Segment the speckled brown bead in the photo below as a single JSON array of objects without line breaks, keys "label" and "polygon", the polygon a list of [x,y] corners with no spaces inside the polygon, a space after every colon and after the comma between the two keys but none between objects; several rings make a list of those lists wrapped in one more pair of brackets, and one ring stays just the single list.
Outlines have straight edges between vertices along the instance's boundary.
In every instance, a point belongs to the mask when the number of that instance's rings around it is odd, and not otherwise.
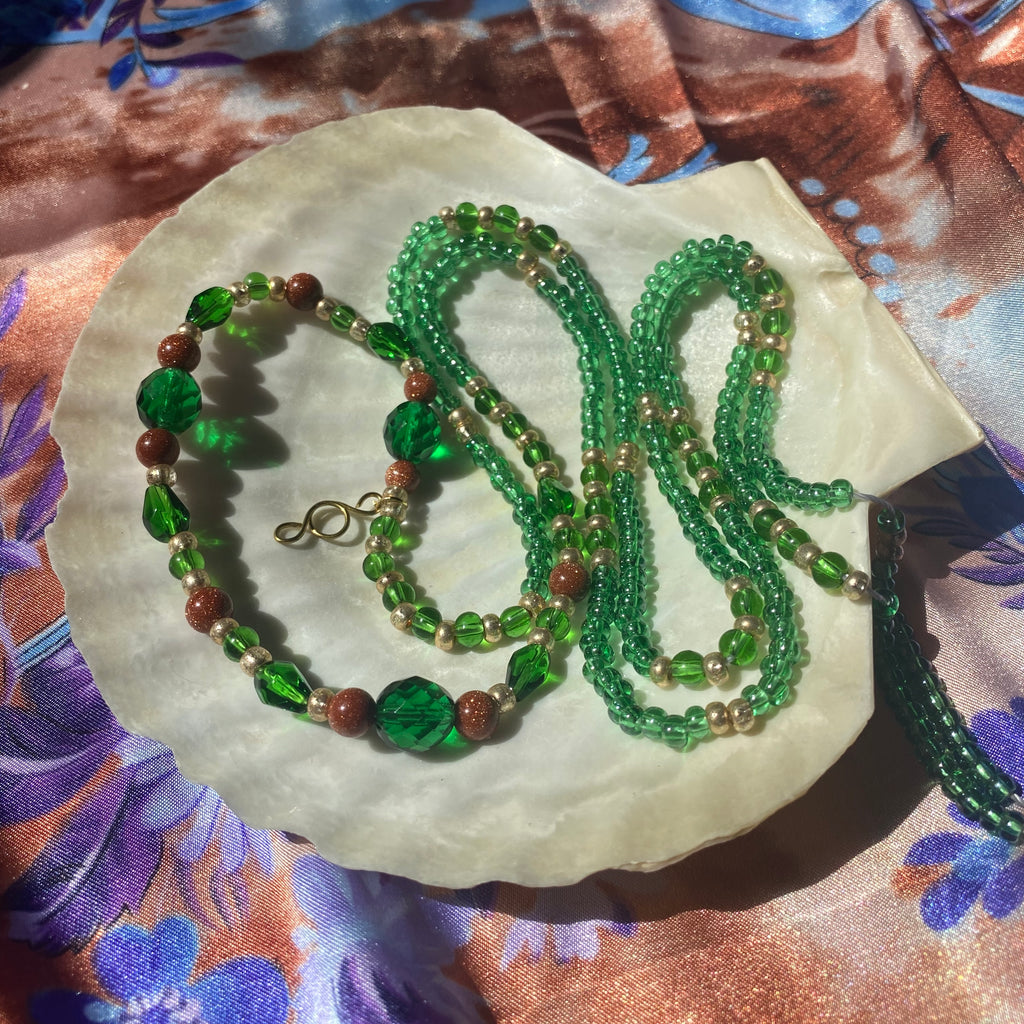
[{"label": "speckled brown bead", "polygon": [[496,701],[484,691],[473,690],[465,693],[457,699],[455,706],[456,717],[455,726],[459,734],[466,739],[473,741],[487,740],[494,732],[499,720],[500,714]]},{"label": "speckled brown bead", "polygon": [[420,477],[417,467],[409,460],[397,460],[385,469],[385,482],[387,486],[400,487],[407,491],[413,491],[419,485]]},{"label": "speckled brown bead", "polygon": [[569,597],[572,601],[578,601],[585,595],[589,586],[589,575],[583,566],[575,562],[559,562],[551,571],[549,578],[549,588],[552,594]]},{"label": "speckled brown bead", "polygon": [[305,273],[300,273],[291,276],[286,282],[285,291],[285,296],[289,304],[296,309],[303,311],[313,310],[324,296],[323,288],[320,282],[315,276]]},{"label": "speckled brown bead", "polygon": [[190,594],[185,607],[185,616],[188,623],[197,632],[208,634],[217,620],[232,616],[233,604],[229,595],[218,587],[201,587]]},{"label": "speckled brown bead", "polygon": [[407,400],[427,404],[433,401],[437,393],[437,384],[433,376],[425,372],[414,372],[405,379],[404,386],[404,393]]},{"label": "speckled brown bead", "polygon": [[180,446],[175,434],[163,428],[153,428],[147,430],[137,439],[135,452],[139,462],[147,468],[160,464],[171,465],[176,461],[180,453]]},{"label": "speckled brown bead", "polygon": [[357,687],[350,687],[340,691],[333,696],[327,707],[327,721],[331,728],[340,735],[354,738],[363,735],[369,728],[372,723],[375,707],[375,699],[366,691]]},{"label": "speckled brown bead", "polygon": [[158,345],[157,356],[160,365],[164,367],[177,367],[190,372],[199,365],[201,358],[201,350],[199,345],[193,340],[182,334],[173,334],[165,337]]}]

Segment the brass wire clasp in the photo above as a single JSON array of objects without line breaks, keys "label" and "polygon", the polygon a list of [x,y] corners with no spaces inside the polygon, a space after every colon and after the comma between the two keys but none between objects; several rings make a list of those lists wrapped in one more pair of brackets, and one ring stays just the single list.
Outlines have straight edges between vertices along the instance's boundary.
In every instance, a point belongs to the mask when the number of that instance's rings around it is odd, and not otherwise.
[{"label": "brass wire clasp", "polygon": [[[376,514],[384,496],[376,492],[367,492],[361,496],[354,505],[335,500],[321,500],[312,505],[307,511],[302,522],[287,522],[279,524],[274,531],[274,539],[281,544],[294,544],[308,533],[319,539],[330,541],[338,540],[348,530],[353,515],[369,517]],[[337,514],[343,518],[340,527],[332,532],[324,529],[326,521],[332,520]],[[372,501],[372,506],[364,507],[366,501]]]}]

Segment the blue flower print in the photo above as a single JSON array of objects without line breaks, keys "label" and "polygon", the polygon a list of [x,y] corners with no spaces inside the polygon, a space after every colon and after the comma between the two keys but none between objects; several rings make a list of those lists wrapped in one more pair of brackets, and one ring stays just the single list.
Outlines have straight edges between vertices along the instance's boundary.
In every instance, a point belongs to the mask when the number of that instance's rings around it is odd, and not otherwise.
[{"label": "blue flower print", "polygon": [[172,917],[158,922],[152,931],[131,924],[118,927],[97,941],[92,954],[93,968],[108,999],[69,990],[48,990],[33,998],[30,1009],[34,1024],[285,1024],[289,1005],[287,986],[279,969],[269,960],[256,956],[243,956],[223,962],[197,977],[193,977],[199,953],[199,936],[194,922],[182,917]]}]

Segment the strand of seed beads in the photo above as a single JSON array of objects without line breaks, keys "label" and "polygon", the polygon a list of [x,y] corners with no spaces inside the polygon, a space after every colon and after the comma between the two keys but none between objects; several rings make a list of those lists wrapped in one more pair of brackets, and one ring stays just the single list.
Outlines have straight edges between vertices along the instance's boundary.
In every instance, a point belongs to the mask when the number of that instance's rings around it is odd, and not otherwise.
[{"label": "strand of seed beads", "polygon": [[[393,682],[375,699],[359,688],[346,688],[337,693],[327,688],[312,689],[295,663],[275,659],[260,643],[255,631],[234,620],[231,596],[211,582],[186,505],[173,490],[180,447],[177,437],[194,424],[202,408],[200,388],[190,372],[200,364],[202,332],[224,324],[234,308],[255,299],[286,300],[297,310],[314,310],[319,318],[332,321],[337,329],[350,317],[350,308],[325,297],[318,280],[304,273],[286,280],[255,273],[227,288],[213,287],[195,297],[181,326],[158,345],[159,368],[144,379],[136,394],[137,409],[146,429],[136,444],[136,455],[148,470],[143,519],[147,532],[170,547],[170,573],[180,580],[187,595],[185,617],[194,630],[208,634],[252,679],[261,702],[320,721],[326,720],[343,736],[359,736],[372,727],[390,745],[413,751],[428,750],[455,735],[467,740],[483,740],[492,734],[500,715],[516,706],[517,693],[504,682],[486,691],[471,690],[455,701],[434,682],[415,676]],[[404,515],[405,489],[389,483],[376,507],[380,514],[400,521]],[[395,360],[399,331],[382,329],[362,332],[378,355]],[[524,670],[516,681],[526,692],[543,682]],[[408,609],[398,604],[392,620],[403,627],[409,623]]]}]

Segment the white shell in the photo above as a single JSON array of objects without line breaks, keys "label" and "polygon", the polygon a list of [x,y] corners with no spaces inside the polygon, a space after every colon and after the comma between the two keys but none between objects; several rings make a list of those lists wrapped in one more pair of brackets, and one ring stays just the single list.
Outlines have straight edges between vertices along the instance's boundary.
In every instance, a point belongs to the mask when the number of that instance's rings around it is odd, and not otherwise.
[{"label": "white shell", "polygon": [[[171,745],[183,774],[214,787],[247,822],[309,836],[334,861],[458,888],[497,878],[532,885],[562,885],[609,866],[651,869],[752,827],[806,790],[847,748],[871,714],[870,607],[827,595],[792,569],[810,646],[793,707],[752,730],[681,753],[621,734],[580,672],[579,651],[554,654],[562,683],[505,718],[496,738],[461,758],[411,757],[352,740],[258,703],[250,680],[182,620],[180,587],[166,572],[166,553],[138,524],[143,492],[131,450],[141,428],[131,404],[136,384],[155,367],[150,344],[173,330],[196,292],[255,271],[286,276],[305,270],[371,320],[385,319],[386,273],[411,224],[450,202],[506,203],[558,229],[580,252],[624,322],[649,272],[685,240],[728,233],[751,240],[793,287],[796,330],[781,393],[776,452],[790,470],[809,480],[846,476],[862,491],[882,492],[980,441],[979,431],[767,162],[734,164],[683,181],[624,188],[489,112],[420,108],[379,112],[320,127],[254,156],[211,183],[145,239],[107,286],[72,355],[54,420],[71,484],[48,542],[66,593],[73,634],[107,700],[125,726]],[[402,398],[401,375],[315,318],[267,301],[234,312],[231,323],[249,336],[208,331],[198,371],[209,415],[249,418],[256,449],[225,470],[219,460],[181,457],[178,487],[197,528],[219,536],[218,581],[234,596],[238,621],[253,626],[281,657],[298,657],[312,685],[381,687],[411,673],[433,678],[455,695],[502,681],[510,647],[454,658],[394,631],[375,591],[360,573],[366,525],[353,530],[351,546],[287,548],[274,542],[271,531],[324,497],[352,501],[380,484],[389,459],[379,439],[383,418]],[[534,294],[500,273],[484,273],[457,305],[457,335],[485,373],[567,459],[578,449],[575,353],[554,315]],[[515,604],[524,565],[518,532],[482,472],[454,480],[428,464],[409,514],[427,527],[408,564],[443,610]],[[711,650],[732,621],[721,587],[701,567],[643,469],[659,570],[655,626],[669,649]],[[723,295],[697,314],[682,347],[698,425],[706,431],[734,335],[734,309]],[[866,508],[812,521],[815,541],[865,566]],[[693,694],[634,680],[651,699],[675,713],[693,702]],[[732,700],[752,677],[738,672],[722,698]],[[334,777],[339,785],[308,786],[308,779]]]}]

